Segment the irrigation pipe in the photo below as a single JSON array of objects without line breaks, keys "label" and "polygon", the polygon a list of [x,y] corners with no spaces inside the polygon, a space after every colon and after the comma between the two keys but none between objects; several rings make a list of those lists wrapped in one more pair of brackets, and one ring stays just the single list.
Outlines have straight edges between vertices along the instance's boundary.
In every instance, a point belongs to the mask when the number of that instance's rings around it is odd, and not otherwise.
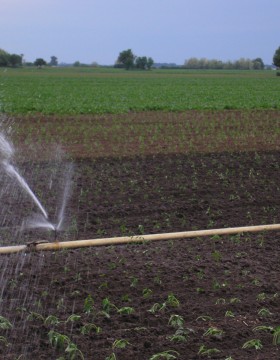
[{"label": "irrigation pipe", "polygon": [[223,228],[217,229],[203,230],[179,232],[170,233],[154,234],[135,236],[118,237],[97,239],[71,241],[55,242],[35,242],[25,245],[10,246],[0,247],[0,254],[7,254],[25,251],[58,250],[68,248],[78,248],[96,246],[112,245],[147,241],[166,240],[190,238],[217,235],[226,235],[242,233],[267,231],[276,230],[280,230],[280,224],[272,224],[268,225],[250,226],[243,227]]}]

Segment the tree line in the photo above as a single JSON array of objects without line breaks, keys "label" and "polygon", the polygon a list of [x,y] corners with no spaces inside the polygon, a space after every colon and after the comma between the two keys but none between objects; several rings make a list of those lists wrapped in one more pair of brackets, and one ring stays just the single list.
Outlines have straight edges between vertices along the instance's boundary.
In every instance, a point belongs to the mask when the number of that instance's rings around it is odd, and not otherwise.
[{"label": "tree line", "polygon": [[235,61],[229,61],[225,62],[215,59],[197,58],[193,57],[186,60],[183,67],[187,69],[217,69],[234,70],[232,69],[241,70],[252,70],[250,69],[259,70],[263,70],[265,67],[263,60],[261,58],[257,58],[253,60],[249,59],[241,58]]},{"label": "tree line", "polygon": [[34,65],[40,67],[45,66],[43,65],[57,66],[58,62],[57,57],[51,55],[51,59],[49,63],[48,63],[42,58],[38,58],[32,63],[24,63],[23,56],[25,55],[21,54],[11,54],[6,51],[2,49],[0,49],[0,67],[19,67],[25,65]]},{"label": "tree line", "polygon": [[[198,58],[192,57],[184,61],[183,68],[190,69],[221,69],[230,70],[234,69],[241,70],[262,70],[265,66],[263,61],[261,58],[251,59],[240,58],[240,60],[224,62],[220,60],[214,59]],[[114,66],[118,68],[124,68],[128,70],[135,69],[150,70],[154,64],[154,60],[150,57],[144,56],[139,57],[134,54],[131,49],[127,49],[120,52]],[[0,67],[18,67],[23,65],[23,54],[11,54],[0,48]],[[43,58],[38,58],[32,63],[25,63],[25,65],[33,65],[39,67],[47,65],[52,66],[58,66],[58,60],[56,56],[51,56],[51,60],[47,63]],[[273,58],[273,65],[280,69],[280,46],[275,52]],[[81,66],[80,62],[76,61],[72,66]],[[97,62],[91,65],[97,66]]]},{"label": "tree line", "polygon": [[[182,68],[191,69],[221,69],[230,70],[234,69],[239,70],[261,70],[265,68],[264,62],[261,58],[257,58],[252,60],[251,59],[241,58],[235,61],[229,61],[225,62],[215,59],[197,58],[193,57],[186,60]],[[278,47],[275,52],[273,58],[273,65],[280,69],[280,47]]]},{"label": "tree line", "polygon": [[10,54],[4,50],[0,49],[0,66],[5,67],[12,66],[10,67],[22,66],[23,58],[23,54],[20,55],[16,54]]}]

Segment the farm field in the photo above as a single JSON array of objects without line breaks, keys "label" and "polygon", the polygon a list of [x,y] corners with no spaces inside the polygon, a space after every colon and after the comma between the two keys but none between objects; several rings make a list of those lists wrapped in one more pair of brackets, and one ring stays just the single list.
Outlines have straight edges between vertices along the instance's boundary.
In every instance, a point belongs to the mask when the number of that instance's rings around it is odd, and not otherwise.
[{"label": "farm field", "polygon": [[142,111],[180,111],[196,109],[209,109],[213,110],[232,109],[280,109],[279,95],[280,87],[279,80],[274,71],[209,71],[171,70],[135,71],[130,72],[118,69],[66,68],[47,68],[43,69],[29,68],[11,69],[0,72],[0,99],[2,111],[9,113],[27,114],[32,113],[55,114],[96,114],[137,112]]},{"label": "farm field", "polygon": [[[115,71],[110,75],[108,71],[97,75],[90,74],[91,81],[100,79],[104,100],[106,78],[113,83],[119,77],[127,94],[127,76],[134,90],[136,82],[144,79],[161,94],[151,77],[170,89],[182,81],[197,82],[201,98],[189,108],[181,95],[162,99],[157,111],[150,111],[147,99],[140,106],[133,92],[125,102],[125,106],[117,109],[114,96],[107,104],[99,102],[101,111],[97,111],[93,99],[84,99],[94,106],[90,111],[82,110],[73,103],[54,105],[53,94],[44,101],[39,100],[35,108],[23,108],[24,98],[30,96],[28,85],[25,93],[13,100],[14,91],[6,92],[3,103],[2,130],[15,146],[14,164],[47,210],[51,220],[57,218],[64,186],[66,164],[73,163],[72,190],[66,208],[67,227],[58,235],[58,240],[72,240],[181,231],[279,223],[280,199],[279,171],[280,167],[280,119],[279,100],[276,96],[279,80],[269,72],[235,73],[158,72],[142,75],[137,73],[125,74]],[[208,359],[279,359],[280,329],[279,231],[258,233],[151,242],[46,252],[28,252],[1,256],[0,293],[0,359],[82,359],[107,360]],[[9,177],[2,174],[0,181],[1,218],[0,237],[1,246],[40,240],[55,241],[53,232],[40,229],[22,229],[22,222],[37,210],[33,202]],[[220,90],[207,106],[203,83],[214,89],[219,81],[221,88],[235,80],[241,88],[232,88],[233,97]],[[4,80],[16,89],[17,80],[32,84],[33,75],[11,71]],[[63,80],[54,70],[40,72],[40,80],[53,89],[51,83]],[[260,102],[251,90],[268,86]],[[78,73],[64,70],[63,76],[75,79]],[[83,68],[83,81],[89,78]],[[227,99],[217,100],[222,93]]]}]

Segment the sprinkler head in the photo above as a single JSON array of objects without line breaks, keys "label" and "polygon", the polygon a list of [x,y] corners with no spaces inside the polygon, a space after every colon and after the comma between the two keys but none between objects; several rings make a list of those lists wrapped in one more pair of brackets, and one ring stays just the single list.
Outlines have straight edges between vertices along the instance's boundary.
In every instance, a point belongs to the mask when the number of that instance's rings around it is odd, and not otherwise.
[{"label": "sprinkler head", "polygon": [[57,234],[58,236],[57,232],[58,233],[56,228],[54,228],[53,232],[54,230],[54,240],[56,243],[57,239]]}]

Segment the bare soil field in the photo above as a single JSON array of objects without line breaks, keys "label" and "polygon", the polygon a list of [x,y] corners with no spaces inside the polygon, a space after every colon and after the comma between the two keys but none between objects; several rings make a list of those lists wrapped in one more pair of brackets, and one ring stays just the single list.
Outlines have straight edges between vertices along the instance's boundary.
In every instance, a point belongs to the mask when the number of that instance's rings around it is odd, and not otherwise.
[{"label": "bare soil field", "polygon": [[[81,359],[110,360],[205,359],[278,359],[280,343],[280,292],[279,231],[151,242],[48,252],[29,252],[1,256],[0,331],[0,359]],[[255,113],[217,112],[210,128],[207,124],[207,113],[194,113],[201,123],[197,129],[191,114],[149,113],[145,123],[139,115],[131,114],[133,121],[138,118],[140,128],[130,128],[129,114],[123,117],[122,129],[116,128],[116,118],[83,118],[84,134],[75,126],[79,119],[61,119],[63,126],[58,128],[58,118],[40,117],[40,130],[33,116],[22,119],[12,137],[18,150],[18,167],[53,219],[57,216],[59,199],[63,188],[63,171],[65,163],[53,150],[57,137],[64,132],[61,143],[74,165],[71,195],[66,206],[67,226],[58,236],[58,240],[90,239],[117,236],[279,223],[280,204],[279,177],[280,161],[279,140],[275,128],[280,118],[280,112],[275,111]],[[22,221],[35,209],[28,197],[6,178],[2,176],[0,199],[5,210],[0,229],[0,245],[20,244],[40,239],[54,241],[54,234],[40,229],[30,230],[21,228]],[[110,146],[110,122],[119,135]],[[99,132],[84,136],[97,121]],[[31,148],[27,129],[32,129],[35,148]],[[193,124],[193,137],[185,123]],[[146,141],[156,134],[156,141]],[[214,138],[215,131],[221,135]]]}]

